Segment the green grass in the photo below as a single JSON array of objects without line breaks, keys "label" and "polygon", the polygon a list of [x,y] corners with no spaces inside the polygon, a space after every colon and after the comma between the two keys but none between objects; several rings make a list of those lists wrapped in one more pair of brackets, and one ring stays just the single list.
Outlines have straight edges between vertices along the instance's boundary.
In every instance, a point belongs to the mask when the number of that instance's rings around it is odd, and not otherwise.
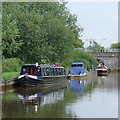
[{"label": "green grass", "polygon": [[2,79],[5,80],[10,80],[15,79],[19,76],[20,72],[6,72],[2,73]]}]

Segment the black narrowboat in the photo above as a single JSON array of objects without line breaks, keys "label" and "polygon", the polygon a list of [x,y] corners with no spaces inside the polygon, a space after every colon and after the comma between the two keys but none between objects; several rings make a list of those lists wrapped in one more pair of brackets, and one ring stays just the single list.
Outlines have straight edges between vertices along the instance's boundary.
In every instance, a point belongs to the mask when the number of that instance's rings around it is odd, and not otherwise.
[{"label": "black narrowboat", "polygon": [[18,79],[15,80],[15,85],[18,86],[34,86],[39,85],[43,86],[46,85],[50,85],[65,81],[67,80],[66,74],[64,69],[65,68],[60,65],[38,65],[38,63],[34,64],[31,64],[23,65],[21,69],[20,75],[19,75]]}]

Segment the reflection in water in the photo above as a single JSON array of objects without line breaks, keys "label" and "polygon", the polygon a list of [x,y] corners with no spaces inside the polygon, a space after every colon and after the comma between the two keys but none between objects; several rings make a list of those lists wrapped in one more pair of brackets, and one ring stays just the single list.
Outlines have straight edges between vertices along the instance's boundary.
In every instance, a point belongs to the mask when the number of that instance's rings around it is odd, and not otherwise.
[{"label": "reflection in water", "polygon": [[41,90],[38,86],[36,89],[36,87],[32,88],[34,87],[31,87],[27,89],[19,88],[17,89],[18,93],[18,97],[20,101],[21,105],[26,105],[24,106],[29,105],[30,107],[30,105],[35,107],[35,111],[38,111],[38,106],[43,106],[49,104],[57,103],[58,101],[62,101],[64,97],[65,92],[65,88],[68,86],[65,84],[60,84],[59,86],[59,83],[57,87],[57,85],[53,87],[52,86],[48,88],[47,87],[45,88],[41,88]]},{"label": "reflection in water", "polygon": [[[107,76],[97,77],[97,75],[94,79],[93,77],[89,77],[89,79],[81,80],[71,80],[71,81],[64,84],[57,85],[49,88],[48,87],[44,88],[36,87],[26,88],[28,89],[21,88],[13,89],[13,92],[6,92],[3,94],[2,103],[3,104],[2,111],[3,118],[102,118],[113,118],[117,118],[118,94],[117,90],[118,86],[118,73],[111,73]],[[92,75],[95,76],[95,74]]]},{"label": "reflection in water", "polygon": [[62,101],[64,97],[65,90],[64,89],[62,90],[51,93],[48,94],[44,96],[43,97],[41,104],[42,105],[51,104],[59,102],[57,101]]},{"label": "reflection in water", "polygon": [[37,93],[32,95],[28,95],[27,97],[27,95],[25,96],[18,94],[19,99],[21,104],[24,105],[33,105],[38,106],[36,105],[41,106],[49,104],[57,103],[58,101],[62,101],[64,97],[65,89],[61,89],[61,90],[50,93],[46,93],[44,96],[42,93]]},{"label": "reflection in water", "polygon": [[83,94],[84,89],[86,81],[82,80],[78,81],[79,80],[70,80],[70,88],[72,93],[78,93]]},{"label": "reflection in water", "polygon": [[19,94],[18,95],[19,99],[21,104],[26,105],[40,105],[41,101],[42,93],[38,93],[40,94],[36,94],[28,96],[23,96]]},{"label": "reflection in water", "polygon": [[79,97],[75,100],[77,101],[69,102],[71,103],[67,104],[66,109],[67,114],[74,114],[79,118],[118,118],[118,74],[117,72],[115,73],[111,73],[107,76],[101,76],[97,77],[97,80],[91,80],[91,82],[90,83],[88,79],[87,81],[84,88],[84,94],[81,96],[77,96]]}]

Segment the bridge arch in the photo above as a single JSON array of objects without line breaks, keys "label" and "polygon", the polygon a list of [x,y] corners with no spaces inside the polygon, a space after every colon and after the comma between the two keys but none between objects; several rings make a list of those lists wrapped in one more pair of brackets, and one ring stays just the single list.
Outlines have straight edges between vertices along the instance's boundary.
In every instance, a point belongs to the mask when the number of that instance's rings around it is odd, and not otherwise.
[{"label": "bridge arch", "polygon": [[98,62],[105,62],[103,63],[111,69],[120,69],[118,66],[118,52],[89,52],[92,54],[97,58]]}]

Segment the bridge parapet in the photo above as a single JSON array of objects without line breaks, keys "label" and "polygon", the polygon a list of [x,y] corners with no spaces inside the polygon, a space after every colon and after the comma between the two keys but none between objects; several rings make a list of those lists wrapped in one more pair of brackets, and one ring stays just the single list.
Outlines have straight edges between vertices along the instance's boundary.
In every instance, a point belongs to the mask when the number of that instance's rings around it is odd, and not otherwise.
[{"label": "bridge parapet", "polygon": [[87,52],[120,52],[120,49],[115,49],[109,48],[105,48],[102,50],[98,50],[94,51],[96,50],[91,50],[87,48],[74,48],[77,50],[83,50]]},{"label": "bridge parapet", "polygon": [[94,55],[96,57],[118,57],[118,54],[120,53],[116,52],[88,52]]}]

